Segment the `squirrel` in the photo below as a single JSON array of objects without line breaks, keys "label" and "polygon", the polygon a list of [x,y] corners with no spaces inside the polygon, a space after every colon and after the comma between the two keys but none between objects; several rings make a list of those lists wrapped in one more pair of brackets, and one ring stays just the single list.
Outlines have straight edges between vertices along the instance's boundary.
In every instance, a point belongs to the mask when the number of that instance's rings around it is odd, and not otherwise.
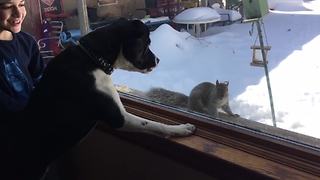
[{"label": "squirrel", "polygon": [[214,84],[210,82],[204,82],[199,84],[193,88],[189,96],[188,107],[191,110],[199,112],[208,114],[215,117],[219,117],[218,110],[218,109],[222,109],[227,115],[235,117],[239,117],[239,115],[232,112],[229,103],[228,87],[229,83],[228,81],[221,83],[220,83],[217,79],[216,84]]},{"label": "squirrel", "polygon": [[164,104],[182,108],[188,110],[190,110],[210,115],[214,117],[219,117],[218,110],[219,109],[223,110],[227,115],[234,117],[239,117],[239,115],[232,112],[230,106],[229,107],[228,88],[229,82],[220,83],[217,79],[216,84],[209,82],[203,82],[197,85],[193,88],[188,96],[184,94],[177,92],[171,91],[161,88],[153,88],[146,93],[147,98]]},{"label": "squirrel", "polygon": [[188,96],[184,94],[177,92],[172,91],[161,88],[152,88],[146,93],[146,97],[150,99],[151,100],[165,104],[185,109],[189,108],[188,107]]}]

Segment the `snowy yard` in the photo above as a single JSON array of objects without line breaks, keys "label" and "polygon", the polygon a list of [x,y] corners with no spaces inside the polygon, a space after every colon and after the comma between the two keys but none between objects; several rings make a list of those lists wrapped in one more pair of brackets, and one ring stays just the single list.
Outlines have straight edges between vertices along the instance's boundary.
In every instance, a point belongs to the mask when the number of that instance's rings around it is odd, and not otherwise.
[{"label": "snowy yard", "polygon": [[[228,26],[211,27],[201,38],[196,38],[185,32],[178,32],[168,25],[163,25],[151,33],[151,49],[160,59],[160,64],[154,71],[148,74],[141,74],[118,70],[113,74],[114,84],[124,84],[132,88],[145,91],[152,87],[159,87],[183,93],[188,95],[193,87],[203,81],[229,81],[230,104],[233,111],[245,118],[267,124],[272,125],[271,115],[265,76],[263,68],[250,66],[252,51],[249,47],[254,44],[257,34],[255,26],[251,37],[248,32],[252,30],[251,23],[236,23]],[[279,4],[271,2],[273,10],[263,19],[268,45],[273,46],[268,55],[268,64],[277,122],[278,127],[320,138],[319,128],[320,124],[320,66],[319,53],[320,39],[320,0],[304,1],[297,1],[283,1]]]}]

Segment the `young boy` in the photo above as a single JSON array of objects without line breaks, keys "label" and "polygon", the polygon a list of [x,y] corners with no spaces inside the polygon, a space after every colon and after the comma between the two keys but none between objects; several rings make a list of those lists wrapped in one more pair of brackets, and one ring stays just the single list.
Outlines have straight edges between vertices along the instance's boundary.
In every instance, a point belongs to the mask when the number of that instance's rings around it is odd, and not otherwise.
[{"label": "young boy", "polygon": [[26,15],[25,0],[0,0],[0,114],[11,112],[16,112],[22,110],[25,106],[28,100],[30,94],[35,84],[41,76],[43,69],[43,61],[41,60],[39,50],[36,41],[28,34],[20,31],[22,24]]},{"label": "young boy", "polygon": [[21,179],[20,176],[24,179],[40,179],[38,178],[29,178],[26,172],[20,170],[28,167],[28,163],[20,159],[16,152],[24,152],[24,149],[16,148],[13,138],[19,132],[16,128],[16,123],[19,124],[15,119],[16,114],[26,106],[29,96],[36,83],[40,78],[44,67],[42,62],[37,44],[33,37],[28,34],[20,31],[22,24],[26,15],[25,0],[0,0],[0,140],[1,144],[0,153],[0,179]]}]

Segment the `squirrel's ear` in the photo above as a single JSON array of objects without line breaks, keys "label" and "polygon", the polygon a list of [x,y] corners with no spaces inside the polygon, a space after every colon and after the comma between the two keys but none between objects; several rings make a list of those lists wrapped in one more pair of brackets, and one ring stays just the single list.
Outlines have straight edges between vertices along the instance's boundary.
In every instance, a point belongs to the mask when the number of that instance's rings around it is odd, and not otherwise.
[{"label": "squirrel's ear", "polygon": [[220,84],[219,83],[218,79],[217,81],[216,79],[216,85]]},{"label": "squirrel's ear", "polygon": [[225,83],[228,87],[229,84],[229,81],[225,81]]}]

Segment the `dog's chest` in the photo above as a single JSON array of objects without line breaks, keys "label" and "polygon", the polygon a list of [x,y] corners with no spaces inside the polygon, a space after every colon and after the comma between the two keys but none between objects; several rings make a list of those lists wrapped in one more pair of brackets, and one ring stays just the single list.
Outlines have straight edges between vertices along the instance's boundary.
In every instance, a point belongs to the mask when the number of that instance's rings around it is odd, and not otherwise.
[{"label": "dog's chest", "polygon": [[98,70],[94,70],[92,73],[95,79],[95,86],[98,91],[102,92],[107,95],[112,96],[116,93],[115,86],[114,88],[113,83],[110,75],[108,75],[101,70],[99,68]]}]

